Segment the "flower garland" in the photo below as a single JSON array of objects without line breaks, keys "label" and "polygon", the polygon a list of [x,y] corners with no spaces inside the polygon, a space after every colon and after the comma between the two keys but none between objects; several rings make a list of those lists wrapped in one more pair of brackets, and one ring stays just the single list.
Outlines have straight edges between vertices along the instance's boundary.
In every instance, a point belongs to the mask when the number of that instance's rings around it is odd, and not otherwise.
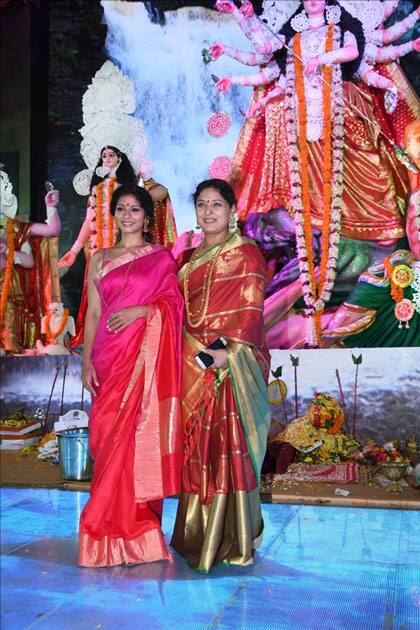
[{"label": "flower garland", "polygon": [[[318,288],[316,285],[310,201],[309,172],[308,166],[309,158],[307,139],[307,120],[304,75],[303,65],[297,58],[288,55],[286,78],[286,121],[290,159],[289,166],[290,172],[292,204],[295,215],[296,235],[300,274],[307,314],[315,319],[312,339],[307,340],[313,345],[319,344],[320,330],[320,316],[331,294],[335,279],[341,227],[341,197],[343,185],[343,175],[342,171],[344,139],[343,133],[344,115],[344,105],[340,64],[334,64],[333,68],[324,67],[322,71],[323,79],[332,85],[332,95],[330,86],[323,84],[323,142],[324,146],[322,246],[321,255],[321,276]],[[327,30],[326,53],[340,45],[340,30],[332,25],[328,25]],[[302,58],[301,33],[294,37],[294,52]],[[299,130],[296,115],[295,93],[297,93]],[[333,97],[334,109],[331,122],[331,101]]]},{"label": "flower garland", "polygon": [[393,268],[389,257],[384,258],[384,267],[386,271],[389,281],[391,292],[391,296],[394,301],[398,302],[402,300],[404,295],[403,287],[396,284],[393,280],[392,274]]},{"label": "flower garland", "polygon": [[50,327],[50,323],[52,315],[52,313],[48,313],[46,317],[45,324],[46,335],[49,342],[56,343],[58,339],[65,329],[69,318],[69,309],[64,308],[63,313],[60,324],[57,330],[53,332]]},{"label": "flower garland", "polygon": [[4,318],[8,295],[13,271],[14,255],[15,250],[14,241],[14,222],[12,218],[7,218],[6,227],[6,241],[8,249],[6,266],[5,268],[0,301],[0,326],[3,327],[4,323]]},{"label": "flower garland", "polygon": [[[97,185],[96,194],[96,207],[97,229],[97,249],[104,249],[104,232],[105,216],[106,218],[107,242],[106,247],[112,247],[115,241],[114,232],[114,222],[109,210],[110,201],[113,193],[116,180],[116,176],[101,182]],[[104,201],[104,190],[105,182],[107,185],[105,199],[105,204]]]}]

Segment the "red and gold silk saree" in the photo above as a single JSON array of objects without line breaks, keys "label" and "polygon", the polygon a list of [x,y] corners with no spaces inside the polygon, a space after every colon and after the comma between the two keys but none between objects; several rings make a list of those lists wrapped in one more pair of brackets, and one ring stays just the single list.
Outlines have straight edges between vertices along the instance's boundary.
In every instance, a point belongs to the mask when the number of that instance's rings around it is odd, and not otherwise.
[{"label": "red and gold silk saree", "polygon": [[[268,368],[268,354],[265,349],[262,318],[266,272],[265,262],[254,242],[235,234],[229,238],[218,255],[211,279],[211,289],[206,318],[198,328],[191,327],[187,321],[184,333],[182,402],[184,433],[184,462],[182,474],[182,491],[171,545],[195,568],[207,573],[216,562],[245,565],[252,562],[254,549],[258,546],[263,527],[259,499],[259,474],[266,448],[266,440],[270,417],[266,384]],[[222,335],[228,342],[228,367],[221,370],[201,369],[195,361],[195,354]],[[189,308],[195,313],[200,305],[206,274],[214,253],[212,249],[194,261],[189,278]],[[184,265],[179,274],[182,287],[187,269]]]},{"label": "red and gold silk saree", "polygon": [[[79,562],[82,566],[106,566],[147,562],[169,558],[160,525],[163,497],[179,493],[182,458],[182,432],[180,412],[180,351],[183,301],[177,285],[177,266],[171,254],[160,245],[151,245],[127,253],[104,264],[97,276],[96,283],[101,299],[101,317],[95,337],[92,359],[99,382],[89,421],[90,449],[95,464],[90,498],[80,517]],[[106,323],[111,313],[123,307],[148,304],[148,318],[140,318],[116,335],[106,329]]]}]

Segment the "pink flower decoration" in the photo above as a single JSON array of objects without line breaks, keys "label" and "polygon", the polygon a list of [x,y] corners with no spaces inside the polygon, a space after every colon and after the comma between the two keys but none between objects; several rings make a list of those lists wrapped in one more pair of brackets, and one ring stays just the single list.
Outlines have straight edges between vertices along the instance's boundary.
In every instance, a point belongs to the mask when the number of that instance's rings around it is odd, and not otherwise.
[{"label": "pink flower decoration", "polygon": [[414,314],[414,307],[412,302],[408,299],[403,299],[397,303],[394,310],[396,318],[400,321],[407,322],[413,318]]},{"label": "pink flower decoration", "polygon": [[210,116],[207,125],[208,133],[212,136],[217,138],[223,136],[227,134],[230,128],[231,124],[231,118],[227,113],[223,112],[216,112]]},{"label": "pink flower decoration", "polygon": [[232,168],[232,163],[230,158],[225,156],[221,156],[214,159],[211,164],[209,168],[210,177],[227,180],[229,178]]}]

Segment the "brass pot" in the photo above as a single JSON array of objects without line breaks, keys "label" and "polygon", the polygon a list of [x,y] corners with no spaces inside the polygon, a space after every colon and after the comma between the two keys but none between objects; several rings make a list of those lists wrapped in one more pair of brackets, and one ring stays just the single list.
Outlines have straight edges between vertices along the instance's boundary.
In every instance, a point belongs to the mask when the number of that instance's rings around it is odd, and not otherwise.
[{"label": "brass pot", "polygon": [[387,489],[387,492],[392,493],[397,492],[399,493],[403,491],[403,489],[399,482],[399,481],[405,477],[408,464],[400,462],[389,462],[381,464],[381,469],[386,477],[391,481]]}]

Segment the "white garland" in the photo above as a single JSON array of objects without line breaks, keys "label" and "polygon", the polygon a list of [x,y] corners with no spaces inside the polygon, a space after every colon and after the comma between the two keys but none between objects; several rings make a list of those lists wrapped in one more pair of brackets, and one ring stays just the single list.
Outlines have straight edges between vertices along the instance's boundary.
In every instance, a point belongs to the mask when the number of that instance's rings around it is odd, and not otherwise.
[{"label": "white garland", "polygon": [[[342,195],[343,186],[344,110],[343,89],[340,64],[334,64],[332,76],[332,101],[334,105],[333,109],[332,132],[332,182],[331,205],[329,240],[328,244],[322,243],[322,247],[328,247],[328,256],[326,276],[322,290],[318,298],[314,295],[309,272],[308,253],[305,235],[302,190],[300,155],[297,142],[298,138],[298,114],[295,96],[296,92],[296,80],[293,57],[289,52],[287,61],[286,78],[286,119],[289,154],[289,171],[291,187],[292,206],[295,213],[295,225],[299,265],[304,300],[307,308],[307,314],[310,315],[323,310],[331,295],[335,280],[341,229]],[[340,46],[340,28],[334,27],[334,50]],[[312,249],[312,234],[310,246]]]}]

